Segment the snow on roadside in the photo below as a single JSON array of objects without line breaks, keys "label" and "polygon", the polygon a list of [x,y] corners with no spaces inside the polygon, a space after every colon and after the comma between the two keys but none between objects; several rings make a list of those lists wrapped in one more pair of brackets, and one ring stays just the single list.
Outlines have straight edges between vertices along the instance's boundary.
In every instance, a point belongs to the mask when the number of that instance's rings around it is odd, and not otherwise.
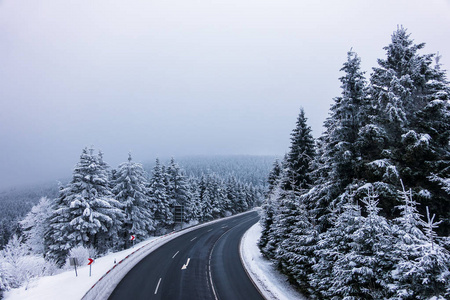
[{"label": "snow on roadside", "polygon": [[261,234],[261,226],[259,222],[256,222],[244,235],[241,241],[240,248],[241,259],[246,270],[254,283],[258,288],[266,299],[273,300],[288,300],[292,299],[305,300],[308,299],[294,289],[288,282],[286,276],[278,272],[272,262],[264,258],[257,247],[257,242]]},{"label": "snow on roadside", "polygon": [[92,276],[89,278],[89,266],[77,267],[78,276],[76,278],[74,269],[64,271],[56,275],[37,278],[28,284],[28,288],[22,287],[10,290],[4,293],[4,300],[47,300],[60,299],[69,300],[90,299],[106,299],[127,272],[143,258],[160,246],[173,239],[183,234],[214,223],[248,213],[244,212],[239,214],[190,227],[183,230],[174,232],[158,237],[152,237],[136,245],[132,248],[118,252],[109,254],[100,258],[96,259],[92,266]]},{"label": "snow on roadside", "polygon": [[96,259],[92,265],[92,274],[89,278],[89,266],[85,266],[77,267],[78,276],[76,277],[74,269],[65,271],[56,275],[41,277],[36,279],[28,285],[28,290],[23,287],[5,292],[4,297],[5,300],[14,300],[18,299],[23,300],[59,299],[70,300],[81,299],[86,292],[110,269],[114,266],[114,261],[118,262],[120,261],[137,249],[159,238],[153,237],[136,245],[132,248],[118,252],[109,254],[100,258]]}]

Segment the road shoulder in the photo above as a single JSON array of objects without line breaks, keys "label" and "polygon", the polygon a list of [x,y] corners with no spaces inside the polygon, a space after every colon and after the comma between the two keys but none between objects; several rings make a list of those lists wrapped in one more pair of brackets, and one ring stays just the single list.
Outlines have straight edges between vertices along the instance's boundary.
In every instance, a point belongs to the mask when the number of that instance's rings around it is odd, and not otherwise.
[{"label": "road shoulder", "polygon": [[287,277],[277,271],[273,263],[262,256],[256,243],[261,235],[261,226],[259,221],[246,232],[242,238],[240,246],[240,253],[243,264],[249,276],[265,298],[271,300],[296,299],[305,300],[308,299],[294,289],[287,281]]}]

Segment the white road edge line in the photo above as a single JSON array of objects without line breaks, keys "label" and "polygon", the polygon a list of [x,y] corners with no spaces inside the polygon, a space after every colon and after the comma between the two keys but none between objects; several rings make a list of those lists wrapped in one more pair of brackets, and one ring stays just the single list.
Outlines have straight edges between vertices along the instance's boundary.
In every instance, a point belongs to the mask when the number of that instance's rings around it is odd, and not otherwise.
[{"label": "white road edge line", "polygon": [[173,255],[172,259],[180,252],[178,251]]},{"label": "white road edge line", "polygon": [[160,278],[156,287],[154,294],[156,295],[158,291],[159,285],[160,287],[160,283],[162,279],[163,278]]},{"label": "white road edge line", "polygon": [[210,232],[214,229],[210,229],[206,232]]},{"label": "white road edge line", "polygon": [[233,228],[230,228],[221,235],[215,242],[209,254],[208,265],[208,269],[207,274],[209,278],[210,285],[214,295],[215,300],[219,300],[213,283],[212,277],[211,266],[211,262],[212,254],[217,243],[222,237],[232,229],[235,227],[231,227]]},{"label": "white road edge line", "polygon": [[191,239],[191,241],[193,241],[198,237],[193,237],[195,238]]}]

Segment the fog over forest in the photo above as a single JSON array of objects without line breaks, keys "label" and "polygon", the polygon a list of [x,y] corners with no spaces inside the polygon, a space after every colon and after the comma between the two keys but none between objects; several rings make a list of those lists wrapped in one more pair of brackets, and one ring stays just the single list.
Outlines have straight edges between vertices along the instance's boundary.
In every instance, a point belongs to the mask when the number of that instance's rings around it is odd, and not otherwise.
[{"label": "fog over forest", "polygon": [[383,47],[388,44],[391,33],[400,25],[408,28],[416,42],[427,42],[426,53],[442,52],[442,67],[449,69],[450,6],[448,1],[380,1],[363,3],[356,1],[231,1],[212,3],[177,1],[135,1],[125,4],[102,0],[94,3],[50,0],[34,2],[19,0],[0,1],[0,102],[0,135],[2,150],[0,158],[0,188],[30,183],[54,181],[70,173],[84,147],[92,145],[105,152],[105,158],[113,167],[125,160],[130,149],[136,161],[145,162],[157,157],[208,154],[254,154],[282,155],[287,151],[290,131],[294,126],[300,107],[304,108],[316,138],[320,135],[333,97],[339,96],[339,71],[351,47],[362,58],[362,69],[370,73],[378,58],[384,55]]}]

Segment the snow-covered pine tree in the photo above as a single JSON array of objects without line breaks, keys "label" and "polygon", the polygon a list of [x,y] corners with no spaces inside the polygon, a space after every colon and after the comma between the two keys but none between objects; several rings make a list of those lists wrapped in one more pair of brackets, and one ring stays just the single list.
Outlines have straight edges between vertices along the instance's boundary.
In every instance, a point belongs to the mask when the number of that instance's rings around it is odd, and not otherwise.
[{"label": "snow-covered pine tree", "polygon": [[60,185],[59,188],[59,196],[53,200],[51,204],[52,210],[51,214],[49,218],[47,231],[45,233],[44,240],[45,246],[48,250],[45,255],[47,259],[54,260],[61,267],[65,262],[65,258],[68,252],[74,245],[72,241],[70,241],[68,237],[71,231],[70,226],[71,217],[70,210],[70,204],[67,199],[70,191],[71,190],[67,187]]},{"label": "snow-covered pine tree", "polygon": [[207,178],[209,183],[207,186],[209,196],[211,200],[211,209],[212,207],[211,215],[213,219],[219,218],[224,216],[224,204],[225,194],[222,181],[216,174],[210,174]]},{"label": "snow-covered pine tree", "polygon": [[262,230],[260,238],[258,242],[258,246],[263,254],[268,257],[274,249],[271,246],[268,252],[265,251],[267,245],[271,234],[271,231],[275,230],[275,226],[273,225],[277,213],[278,205],[277,201],[280,197],[279,192],[280,194],[281,189],[277,188],[279,184],[282,171],[281,163],[277,160],[276,160],[273,165],[272,169],[268,177],[268,188],[266,193],[264,202],[262,206],[262,210],[260,222],[262,227]]},{"label": "snow-covered pine tree", "polygon": [[351,236],[360,226],[362,222],[361,209],[353,198],[353,194],[347,194],[347,198],[339,209],[330,207],[329,222],[333,225],[328,230],[320,233],[317,239],[317,243],[313,249],[314,253],[312,260],[312,273],[308,274],[309,284],[311,287],[311,294],[320,299],[331,299],[338,296],[335,291],[330,290],[339,278],[334,277],[334,266],[338,260],[351,251],[351,245],[352,241]]},{"label": "snow-covered pine tree", "polygon": [[212,195],[210,186],[211,180],[209,173],[208,175],[202,175],[199,182],[198,186],[199,190],[199,197],[201,210],[201,214],[200,221],[203,222],[209,221],[213,219],[213,218]]},{"label": "snow-covered pine tree", "polygon": [[354,51],[348,51],[347,60],[341,69],[344,74],[340,79],[341,83],[341,96],[335,98],[330,110],[330,115],[324,123],[325,131],[318,141],[318,155],[313,163],[314,169],[311,175],[315,180],[315,186],[301,197],[303,202],[307,204],[308,208],[313,210],[319,221],[318,225],[324,230],[330,226],[328,219],[330,213],[329,206],[339,208],[340,202],[348,196],[343,195],[356,177],[361,168],[361,150],[356,146],[361,127],[369,120],[366,112],[370,111],[367,99],[367,84],[364,75],[360,68],[361,60]]},{"label": "snow-covered pine tree", "polygon": [[130,236],[134,235],[137,241],[143,241],[149,234],[155,230],[153,213],[149,206],[149,200],[147,188],[148,184],[142,165],[132,161],[131,153],[129,153],[128,161],[119,165],[116,174],[116,178],[113,183],[113,192],[116,198],[122,205],[124,213],[123,223],[119,232],[119,236],[122,244],[126,244]]},{"label": "snow-covered pine tree", "polygon": [[372,182],[379,181],[385,183],[385,191],[377,191],[380,195],[380,204],[388,215],[392,215],[396,197],[396,192],[399,188],[398,179],[402,178],[411,185],[414,197],[422,204],[419,210],[424,213],[425,206],[429,206],[438,213],[441,220],[450,216],[449,194],[437,182],[433,182],[433,174],[442,174],[437,176],[444,179],[450,175],[449,116],[449,87],[445,77],[445,72],[439,69],[439,65],[433,66],[433,54],[422,55],[418,52],[424,48],[425,43],[415,44],[405,28],[400,27],[393,33],[391,43],[385,47],[387,58],[378,60],[379,67],[375,68],[371,78],[371,96],[375,110],[372,126],[380,128],[379,132],[384,143],[380,152],[367,152],[363,158],[371,168]]},{"label": "snow-covered pine tree", "polygon": [[238,184],[236,179],[235,176],[230,176],[227,180],[225,184],[226,193],[226,197],[224,206],[225,210],[230,212],[232,214],[237,213],[237,209],[236,204],[238,200],[237,186]]},{"label": "snow-covered pine tree", "polygon": [[282,171],[282,167],[280,161],[277,159],[276,159],[273,164],[273,166],[268,176],[267,182],[268,184],[267,191],[267,195],[271,193],[278,184],[279,182],[280,176]]},{"label": "snow-covered pine tree", "polygon": [[[311,163],[314,158],[315,151],[313,138],[311,134],[311,128],[306,124],[307,120],[303,109],[301,109],[297,121],[296,126],[291,135],[291,143],[290,150],[285,157],[282,166],[283,168],[280,177],[278,186],[274,189],[275,193],[279,198],[274,201],[277,203],[276,212],[272,228],[268,230],[267,242],[266,247],[262,250],[267,256],[276,259],[280,264],[286,251],[284,247],[288,245],[280,242],[287,239],[295,228],[296,221],[299,216],[298,206],[305,203],[300,202],[299,196],[311,187],[312,181],[310,175],[311,169]],[[279,266],[283,267],[284,263]],[[287,268],[283,271],[287,272]]]},{"label": "snow-covered pine tree", "polygon": [[185,207],[186,222],[195,221],[199,221],[201,217],[201,205],[200,200],[198,183],[196,179],[197,178],[191,177],[188,179],[189,197],[187,203]]},{"label": "snow-covered pine tree", "polygon": [[240,182],[238,182],[237,187],[237,196],[235,204],[235,210],[238,214],[239,213],[243,212],[249,209],[248,204],[246,200],[246,197],[244,187],[242,183]]},{"label": "snow-covered pine tree", "polygon": [[347,52],[347,59],[340,71],[346,72],[340,79],[341,83],[342,95],[334,99],[334,102],[330,109],[330,117],[325,121],[326,135],[326,145],[324,154],[328,159],[330,166],[330,170],[329,177],[338,184],[341,191],[352,182],[355,177],[360,154],[358,150],[355,146],[359,131],[367,119],[368,102],[366,97],[367,83],[365,79],[364,74],[360,69],[360,59],[354,51]]},{"label": "snow-covered pine tree", "polygon": [[168,187],[168,197],[173,200],[173,204],[183,206],[183,220],[187,220],[189,212],[188,208],[190,207],[188,202],[190,198],[188,182],[183,170],[179,166],[172,157],[170,163],[167,169],[168,181],[169,186]]},{"label": "snow-covered pine tree", "polygon": [[170,202],[169,198],[167,194],[166,177],[163,169],[160,163],[159,159],[156,159],[156,163],[153,169],[153,172],[149,184],[149,189],[150,201],[154,208],[154,217],[156,222],[155,226],[157,231],[161,232],[167,229],[174,224],[174,217],[170,207]]},{"label": "snow-covered pine tree", "polygon": [[3,299],[3,294],[4,292],[9,290],[10,288],[9,281],[10,283],[11,277],[5,265],[4,259],[2,255],[0,255],[0,299]]},{"label": "snow-covered pine tree", "polygon": [[32,209],[20,223],[25,241],[25,243],[32,253],[38,255],[44,255],[47,250],[44,241],[45,234],[48,229],[48,222],[50,217],[52,213],[52,206],[51,208],[52,201],[46,197],[42,197],[39,202],[39,203],[32,207]]},{"label": "snow-covered pine tree", "polygon": [[70,183],[60,191],[60,195],[55,201],[53,206],[54,210],[50,220],[49,229],[46,235],[50,258],[55,259],[58,263],[62,264],[70,248],[79,245],[86,247],[94,247],[101,253],[114,245],[115,240],[123,215],[120,203],[114,199],[108,183],[108,175],[102,164],[100,164],[97,156],[92,153],[95,150],[84,148],[80,157],[80,160],[75,167],[73,173],[73,177]]},{"label": "snow-covered pine tree", "polygon": [[311,128],[307,124],[307,120],[303,108],[301,108],[297,120],[296,125],[291,134],[291,140],[290,151],[287,153],[285,165],[285,169],[281,178],[281,188],[284,190],[292,190],[302,192],[310,187],[312,181],[309,174],[311,170],[310,167],[315,154],[314,144],[314,140],[311,133]]},{"label": "snow-covered pine tree", "polygon": [[374,192],[372,186],[369,184],[362,188],[367,191],[367,196],[361,201],[364,203],[367,216],[360,219],[359,227],[348,236],[351,239],[349,251],[342,253],[333,265],[333,271],[332,275],[334,282],[329,291],[331,295],[336,295],[340,298],[369,299],[384,299],[390,296],[389,285],[392,281],[390,277],[390,272],[394,265],[394,259],[392,255],[393,241],[393,237],[390,225],[384,217],[379,215],[379,210],[377,196]]},{"label": "snow-covered pine tree", "polygon": [[[402,189],[400,192],[402,204],[399,207],[401,211],[401,216],[395,219],[395,243],[392,252],[397,261],[395,266],[391,273],[394,283],[390,286],[395,297],[403,299],[428,299],[434,296],[438,299],[441,297],[445,299],[450,296],[450,257],[449,252],[438,244],[434,244],[434,229],[437,225],[430,216],[428,211],[426,223],[423,221],[416,208],[418,203],[413,200],[411,189],[406,192],[402,182]],[[425,232],[420,228],[424,227]]]},{"label": "snow-covered pine tree", "polygon": [[283,241],[283,238],[275,258],[278,259],[280,267],[286,275],[287,274],[291,282],[298,287],[302,293],[307,294],[311,292],[308,276],[312,273],[312,266],[314,262],[314,251],[317,247],[318,232],[313,220],[310,219],[310,215],[304,204],[301,203],[297,205],[295,210],[296,214],[292,221],[294,223],[290,226],[291,230]]}]

